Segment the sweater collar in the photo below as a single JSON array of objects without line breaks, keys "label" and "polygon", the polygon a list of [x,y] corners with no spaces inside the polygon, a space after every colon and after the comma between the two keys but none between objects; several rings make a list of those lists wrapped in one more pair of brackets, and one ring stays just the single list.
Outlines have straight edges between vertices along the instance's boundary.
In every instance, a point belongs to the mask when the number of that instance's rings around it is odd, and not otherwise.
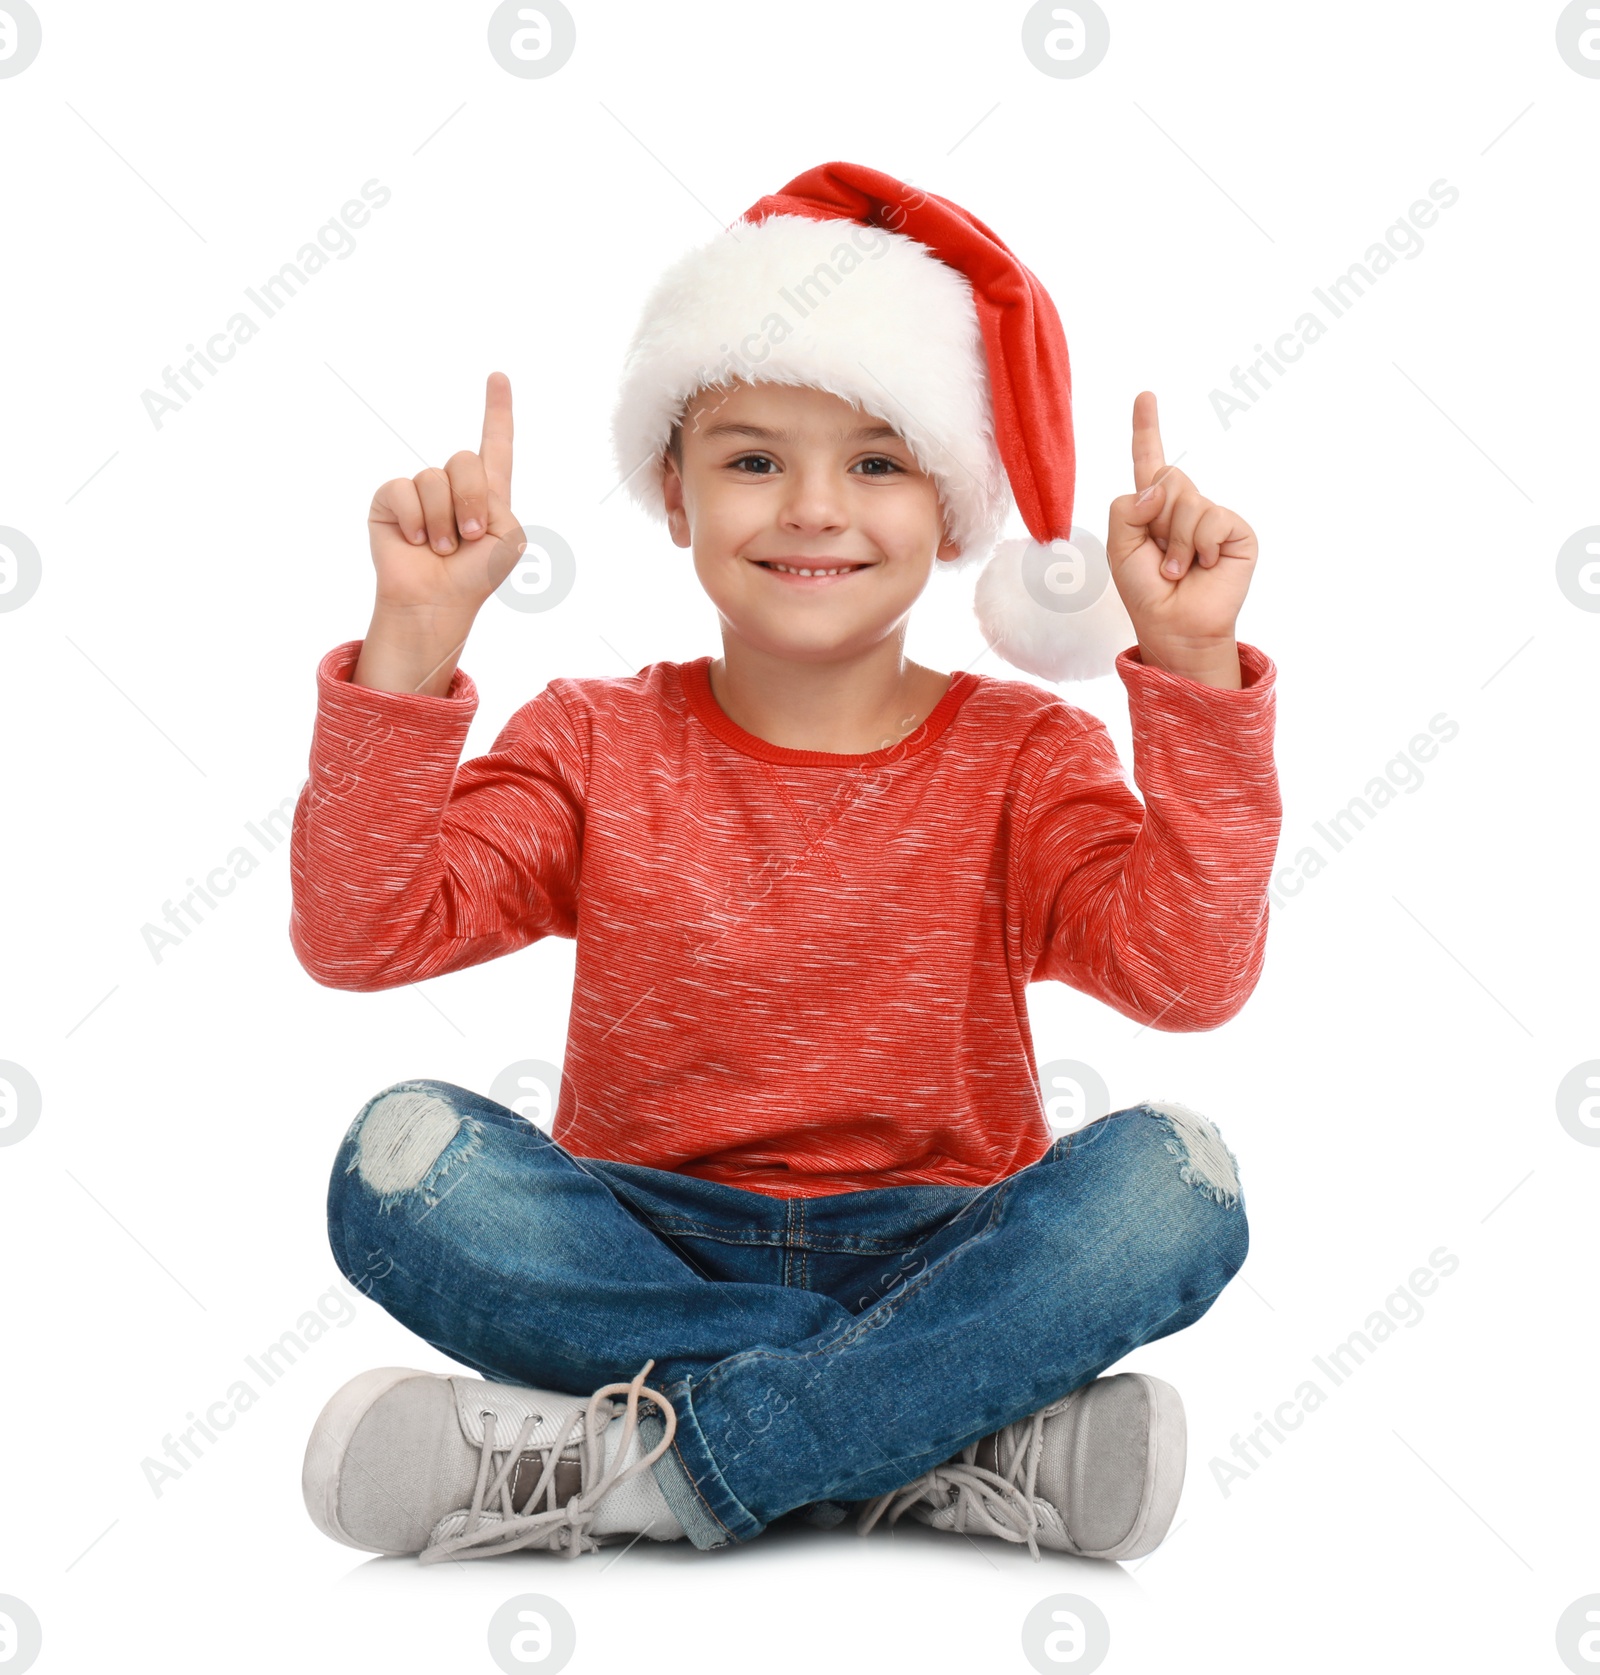
[{"label": "sweater collar", "polygon": [[941,737],[963,703],[976,687],[980,677],[966,670],[955,672],[945,693],[922,723],[902,740],[875,751],[863,753],[839,753],[794,749],[773,744],[745,730],[723,711],[712,692],[709,674],[710,654],[678,666],[684,695],[689,707],[713,735],[739,753],[771,763],[798,766],[823,766],[843,768],[866,768],[891,765],[918,753]]}]

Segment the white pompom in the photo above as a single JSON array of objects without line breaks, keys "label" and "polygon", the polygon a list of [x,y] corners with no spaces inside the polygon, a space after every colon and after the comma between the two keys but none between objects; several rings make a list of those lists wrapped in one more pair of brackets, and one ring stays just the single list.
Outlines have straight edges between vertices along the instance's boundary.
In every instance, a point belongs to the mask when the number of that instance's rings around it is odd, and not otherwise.
[{"label": "white pompom", "polygon": [[1057,540],[1047,546],[1025,539],[1000,541],[977,579],[973,609],[988,645],[1004,660],[1030,674],[1052,682],[1087,680],[1114,672],[1116,655],[1137,641],[1137,634],[1109,572],[1102,543],[1085,531],[1075,528],[1071,541]]}]

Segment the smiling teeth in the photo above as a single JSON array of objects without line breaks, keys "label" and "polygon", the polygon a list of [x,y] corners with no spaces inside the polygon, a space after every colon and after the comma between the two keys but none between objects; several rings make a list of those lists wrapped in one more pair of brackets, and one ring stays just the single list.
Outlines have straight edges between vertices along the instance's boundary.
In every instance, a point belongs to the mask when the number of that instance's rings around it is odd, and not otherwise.
[{"label": "smiling teeth", "polygon": [[803,576],[827,576],[847,573],[864,566],[858,565],[841,566],[829,569],[799,569],[768,561],[767,567],[781,572]]}]

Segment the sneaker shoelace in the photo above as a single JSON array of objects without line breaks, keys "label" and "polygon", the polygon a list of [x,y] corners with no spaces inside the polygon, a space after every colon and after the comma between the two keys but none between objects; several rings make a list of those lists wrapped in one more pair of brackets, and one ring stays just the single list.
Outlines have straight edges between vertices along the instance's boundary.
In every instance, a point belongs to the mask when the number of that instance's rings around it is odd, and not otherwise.
[{"label": "sneaker shoelace", "polygon": [[1066,1407],[1069,1396],[999,1430],[996,1435],[996,1462],[1011,1461],[1002,1473],[975,1464],[981,1439],[966,1446],[956,1458],[930,1469],[912,1482],[867,1502],[858,1517],[858,1534],[865,1535],[885,1516],[890,1525],[920,1501],[942,1510],[954,1503],[953,1529],[965,1533],[969,1526],[1012,1542],[1026,1543],[1036,1563],[1042,1559],[1034,1533],[1041,1521],[1034,1492],[1046,1419]]},{"label": "sneaker shoelace", "polygon": [[[610,1489],[649,1469],[670,1444],[676,1429],[675,1409],[661,1393],[642,1383],[655,1361],[647,1361],[631,1381],[604,1385],[573,1411],[562,1433],[536,1447],[546,1455],[542,1473],[523,1506],[531,1507],[554,1497],[554,1479],[560,1456],[578,1431],[581,1489],[564,1504],[533,1513],[516,1513],[509,1483],[541,1414],[529,1413],[512,1439],[502,1443],[496,1440],[497,1415],[483,1409],[484,1435],[473,1497],[463,1530],[430,1545],[419,1554],[420,1563],[434,1563],[449,1559],[485,1557],[538,1545],[565,1551],[569,1558],[602,1545],[590,1530],[598,1503]],[[637,1408],[641,1395],[654,1400],[665,1418],[665,1433],[657,1446],[626,1467],[622,1467],[637,1427]],[[605,1466],[603,1433],[618,1410],[609,1398],[615,1393],[626,1393],[626,1418],[610,1467]],[[502,1456],[491,1480],[493,1456]]]}]

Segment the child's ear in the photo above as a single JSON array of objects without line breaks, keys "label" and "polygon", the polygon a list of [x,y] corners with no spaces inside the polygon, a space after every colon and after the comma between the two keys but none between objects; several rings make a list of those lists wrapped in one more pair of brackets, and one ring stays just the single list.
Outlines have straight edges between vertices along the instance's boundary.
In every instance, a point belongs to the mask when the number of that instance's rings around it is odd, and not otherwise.
[{"label": "child's ear", "polygon": [[688,517],[684,506],[683,485],[681,475],[669,451],[663,454],[663,494],[669,530],[674,543],[681,548],[690,548],[692,541]]}]

